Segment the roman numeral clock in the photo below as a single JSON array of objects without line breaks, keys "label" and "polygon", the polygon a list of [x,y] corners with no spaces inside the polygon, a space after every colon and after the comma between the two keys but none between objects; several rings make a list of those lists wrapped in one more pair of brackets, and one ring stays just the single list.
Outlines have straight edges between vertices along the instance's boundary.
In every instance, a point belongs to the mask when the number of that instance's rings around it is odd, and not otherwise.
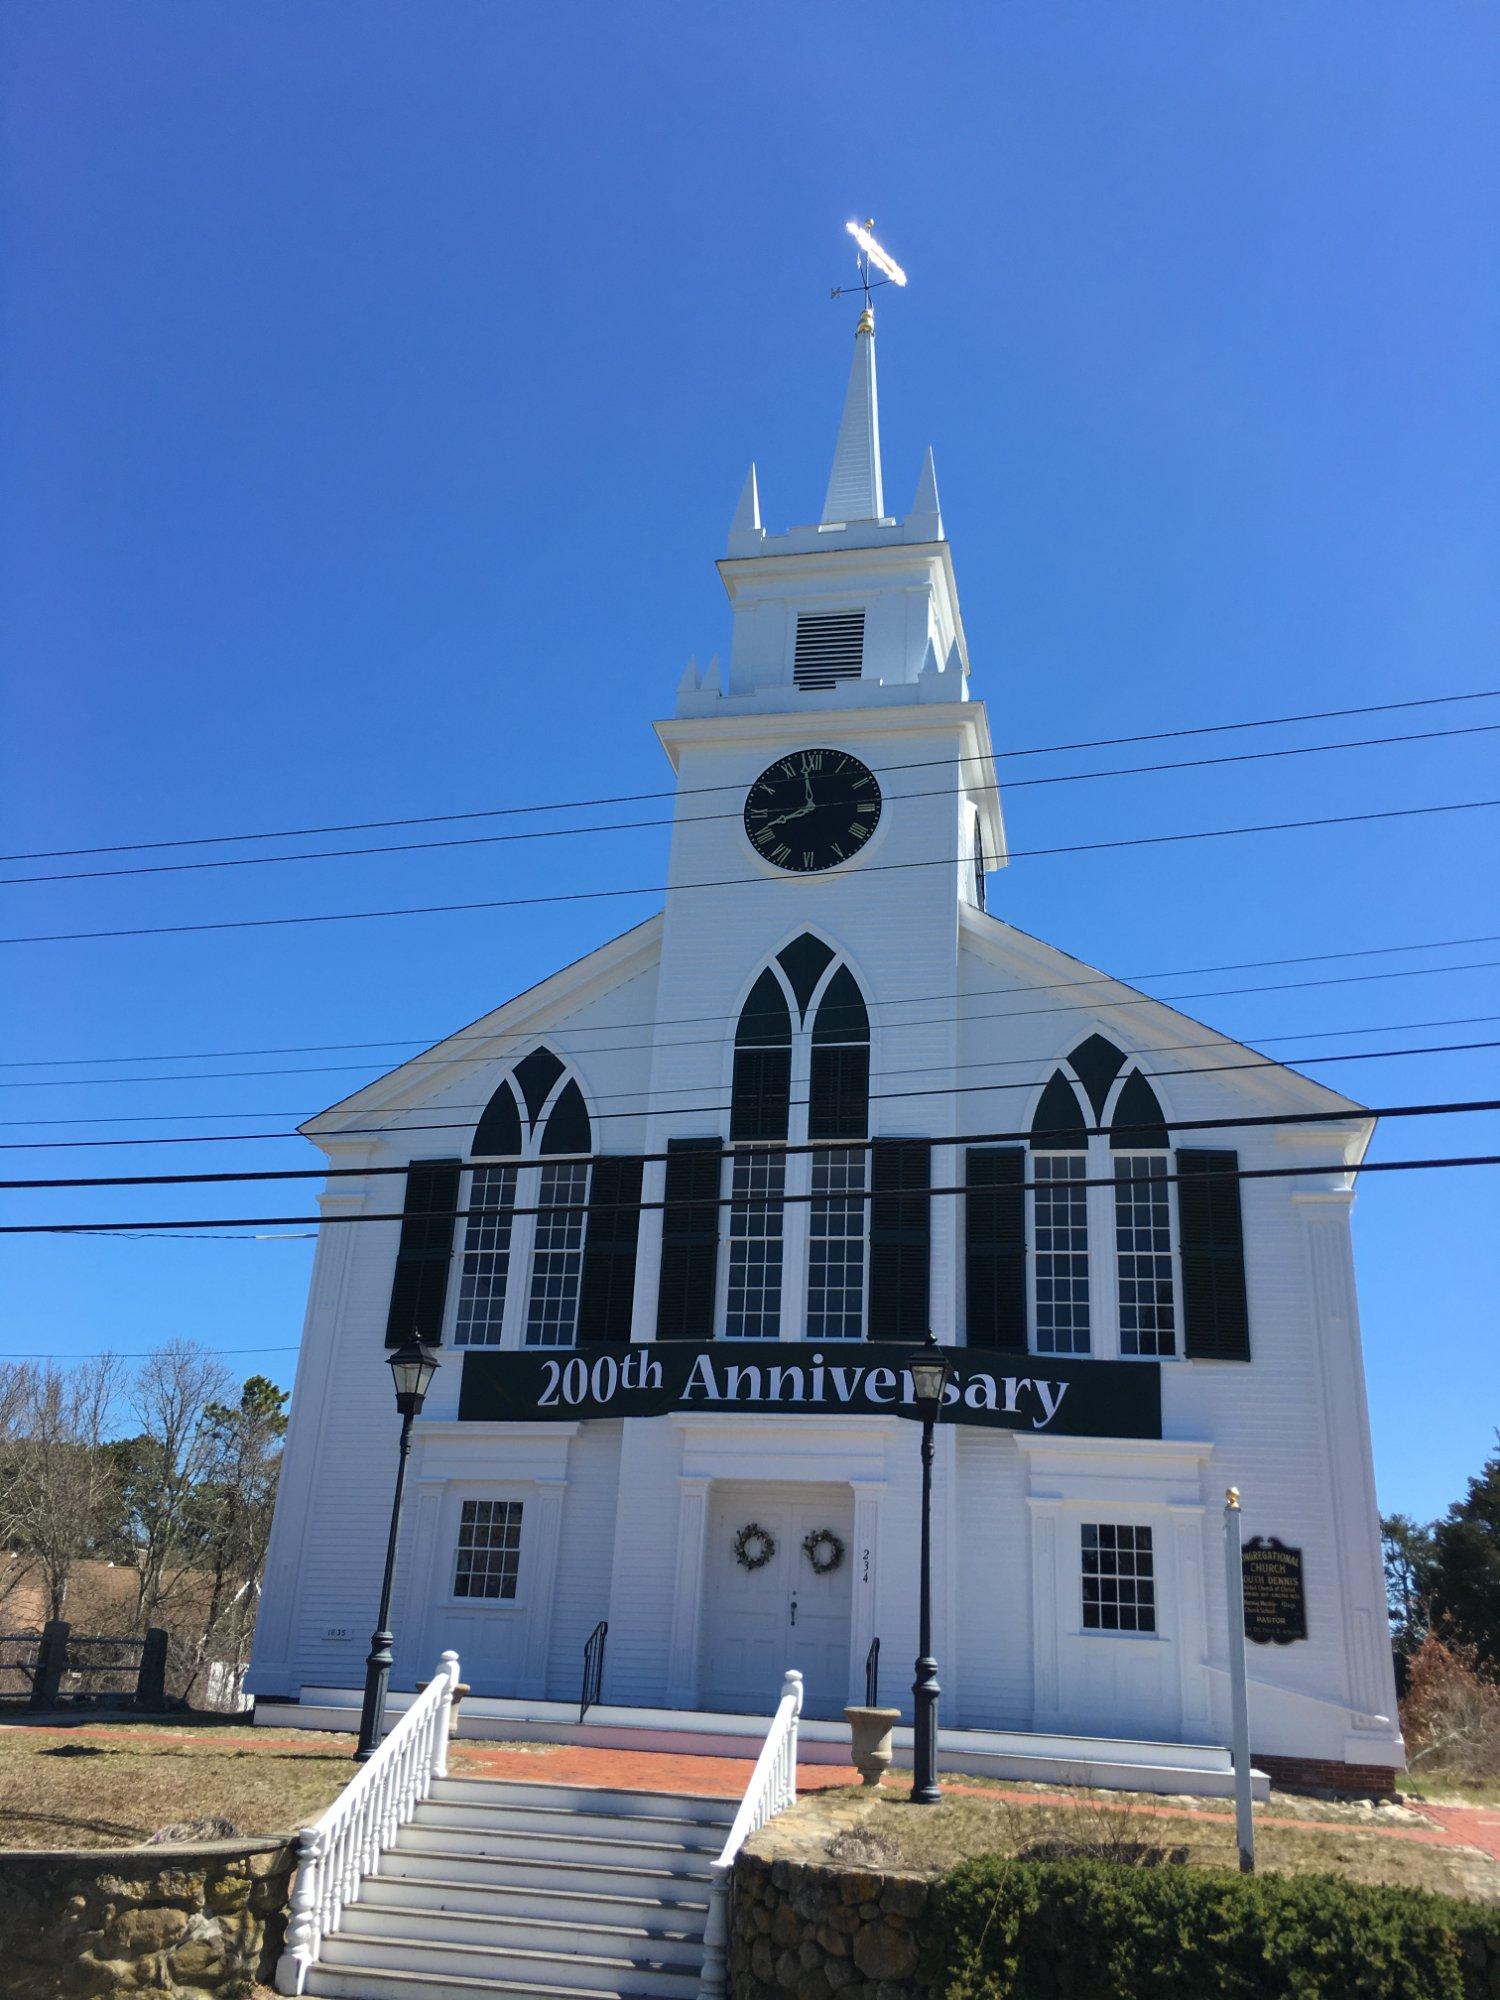
[{"label": "roman numeral clock", "polygon": [[834,868],[860,852],[878,826],[882,805],[881,791],[872,772],[853,755],[824,747],[794,751],[767,768],[750,788],[743,812],[747,837],[761,858],[789,872],[814,873]]}]

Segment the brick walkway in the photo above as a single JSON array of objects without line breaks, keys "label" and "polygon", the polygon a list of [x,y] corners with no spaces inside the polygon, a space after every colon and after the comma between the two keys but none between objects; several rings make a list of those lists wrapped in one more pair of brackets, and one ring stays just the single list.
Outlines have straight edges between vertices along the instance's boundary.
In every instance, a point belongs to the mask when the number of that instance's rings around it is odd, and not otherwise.
[{"label": "brick walkway", "polygon": [[[454,1744],[451,1766],[454,1772],[516,1781],[647,1791],[675,1791],[727,1798],[742,1796],[754,1768],[751,1760],[558,1745],[540,1745],[534,1750],[487,1744],[481,1739],[464,1739]],[[1388,1838],[1424,1845],[1477,1848],[1500,1861],[1500,1808],[1424,1805],[1417,1809],[1433,1824],[1426,1827],[1393,1826],[1376,1821],[1336,1822]],[[1159,1804],[1115,1794],[1110,1806],[1143,1816],[1222,1821],[1223,1812],[1204,1807]],[[803,1793],[858,1783],[853,1766],[802,1764],[798,1771],[799,1790]],[[1006,1802],[1025,1808],[1092,1806],[1097,1800],[1056,1792],[1007,1791]],[[1302,1817],[1282,1804],[1275,1812],[1258,1805],[1257,1823],[1327,1830],[1332,1822]],[[992,1795],[989,1788],[948,1780],[945,1790],[978,1796]]]}]

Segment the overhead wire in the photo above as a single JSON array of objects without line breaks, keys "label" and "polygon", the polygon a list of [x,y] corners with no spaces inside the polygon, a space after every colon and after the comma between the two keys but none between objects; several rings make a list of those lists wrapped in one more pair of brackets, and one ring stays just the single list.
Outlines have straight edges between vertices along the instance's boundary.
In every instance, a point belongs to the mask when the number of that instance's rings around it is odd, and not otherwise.
[{"label": "overhead wire", "polygon": [[[1500,932],[1462,937],[1229,962],[1207,966],[1115,975],[1094,972],[1079,980],[1022,983],[1014,986],[891,996],[878,1003],[882,1008],[1039,991],[1058,992],[1091,985],[1129,985],[1139,981],[1308,964],[1500,942]],[[225,1060],[239,1057],[296,1053],[336,1053],[410,1046],[450,1048],[470,1040],[491,1044],[498,1039],[531,1039],[537,1030],[530,1027],[461,1031],[445,1036],[394,1038],[378,1041],[112,1056],[0,1059],[0,1070],[24,1067],[89,1066],[167,1060]],[[567,1034],[597,1034],[738,1021],[738,1012],[660,1016],[641,1020],[595,1024],[568,1022]],[[2,1087],[30,1087],[26,1079]],[[1005,927],[1029,942],[1030,934]],[[1417,973],[1444,968],[1412,968]],[[1413,1026],[1450,1025],[1440,1021]],[[448,1056],[441,1061],[473,1060]],[[510,1005],[524,993],[500,1005]],[[310,1068],[306,1073],[327,1073]]]},{"label": "overhead wire", "polygon": [[[1316,1112],[1224,1115],[1206,1118],[1163,1118],[1159,1124],[1097,1123],[1084,1129],[1086,1135],[1118,1138],[1129,1133],[1184,1132],[1295,1127],[1413,1117],[1471,1115],[1500,1110],[1500,1097],[1468,1100],[1442,1100],[1378,1107],[1355,1106]],[[0,1179],[0,1191],[57,1191],[95,1188],[377,1178],[406,1174],[407,1163],[389,1165],[233,1170],[180,1173]],[[718,1157],[732,1157],[739,1153],[785,1158],[831,1151],[868,1151],[882,1141],[877,1137],[792,1140],[725,1140]],[[1033,1127],[1020,1129],[912,1136],[912,1142],[943,1146],[972,1146],[1056,1139],[1055,1150],[1067,1151],[1072,1132]],[[612,1155],[588,1153],[492,1154],[463,1164],[486,1168],[592,1163]],[[628,1156],[643,1163],[661,1164],[675,1157],[668,1151],[645,1151]],[[779,1196],[736,1197],[753,1205],[774,1205]],[[547,1205],[550,1210],[587,1209],[588,1201]]]},{"label": "overhead wire", "polygon": [[[396,842],[368,846],[296,851],[289,853],[141,864],[115,868],[64,871],[0,878],[0,887],[115,879],[405,853],[446,852],[457,848],[580,837],[739,820],[739,810],[645,819],[617,820],[584,825],[453,836],[437,840]],[[1103,770],[1006,780],[1009,790],[1227,765],[1500,732],[1500,722],[1308,746],[1297,746]],[[910,801],[960,795],[972,789],[972,781],[925,790],[887,794],[884,802],[892,807]],[[896,764],[876,767],[879,778],[916,766]],[[998,761],[998,756],[960,757],[960,764]],[[954,758],[922,761],[952,765]]]},{"label": "overhead wire", "polygon": [[[0,855],[0,864],[32,860],[75,858],[96,854],[155,851],[168,848],[308,837],[364,831],[636,803],[717,793],[739,788],[732,781],[718,784],[601,795],[540,803],[361,821],[76,847],[58,850],[29,850]],[[1197,725],[1017,749],[992,754],[992,760],[1056,754],[1328,720],[1500,698],[1500,688],[1213,724]],[[926,768],[953,761],[947,757],[885,767],[889,770]]]},{"label": "overhead wire", "polygon": [[[297,914],[3,936],[0,945],[8,946],[213,933],[366,921],[636,897],[678,895],[733,887],[802,884],[804,877],[722,876],[698,881],[538,893],[534,895],[348,911]],[[1010,851],[1010,859],[1044,858],[1291,831],[1300,831],[1491,809],[1500,804],[1500,799],[1482,799],[1239,826],[1127,837]],[[967,864],[972,856],[950,855],[927,860],[864,863],[860,876]]]},{"label": "overhead wire", "polygon": [[[771,1197],[722,1194],[685,1203],[655,1199],[616,1203],[556,1202],[510,1210],[512,1217],[587,1211],[590,1215],[652,1212],[671,1207],[705,1208],[807,1205],[832,1199],[841,1203],[968,1195],[967,1183],[901,1191],[842,1190],[833,1198],[826,1192],[790,1192]],[[1152,1185],[1175,1183],[1185,1178],[1245,1181],[1296,1178],[1348,1177],[1376,1173],[1500,1166],[1500,1153],[1369,1162],[1357,1165],[1336,1161],[1289,1166],[1224,1169],[1187,1176],[1173,1170],[1152,1178]],[[127,1225],[133,1232],[192,1231],[230,1227],[265,1228],[393,1223],[407,1220],[404,1210],[358,1215],[221,1217],[134,1221]],[[118,1220],[102,1223],[0,1223],[0,1235],[67,1235],[113,1233],[123,1226]],[[493,1207],[441,1210],[444,1220],[467,1221],[472,1215],[493,1216]],[[1070,1179],[1068,1188],[1117,1186],[1114,1175]],[[955,1141],[938,1138],[932,1144],[941,1146]]]}]

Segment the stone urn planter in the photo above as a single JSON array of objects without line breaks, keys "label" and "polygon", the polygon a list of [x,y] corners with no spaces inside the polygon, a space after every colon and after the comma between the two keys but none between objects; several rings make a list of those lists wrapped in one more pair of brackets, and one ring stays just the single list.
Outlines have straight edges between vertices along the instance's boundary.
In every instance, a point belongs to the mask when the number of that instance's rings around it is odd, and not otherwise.
[{"label": "stone urn planter", "polygon": [[892,1759],[892,1731],[900,1716],[900,1709],[858,1706],[847,1706],[843,1712],[851,1728],[852,1760],[866,1786],[878,1786]]}]

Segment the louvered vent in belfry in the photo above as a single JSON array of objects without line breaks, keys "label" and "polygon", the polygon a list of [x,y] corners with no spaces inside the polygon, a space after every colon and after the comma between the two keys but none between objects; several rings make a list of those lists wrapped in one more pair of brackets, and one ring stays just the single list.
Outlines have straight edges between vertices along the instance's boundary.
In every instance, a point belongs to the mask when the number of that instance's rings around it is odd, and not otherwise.
[{"label": "louvered vent in belfry", "polygon": [[864,610],[844,612],[798,616],[793,681],[802,690],[827,689],[846,679],[861,677],[864,628]]}]

